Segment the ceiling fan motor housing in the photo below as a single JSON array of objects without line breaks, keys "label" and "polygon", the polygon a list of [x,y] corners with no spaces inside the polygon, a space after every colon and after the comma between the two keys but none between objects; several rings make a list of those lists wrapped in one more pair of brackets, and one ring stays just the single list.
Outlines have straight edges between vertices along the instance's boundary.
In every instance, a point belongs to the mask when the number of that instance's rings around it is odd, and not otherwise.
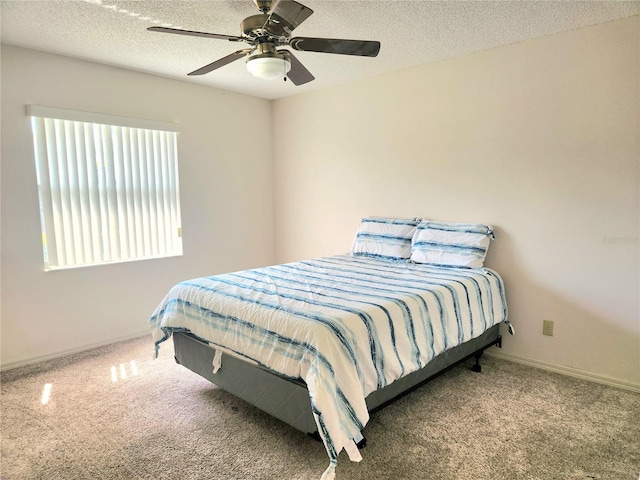
[{"label": "ceiling fan motor housing", "polygon": [[257,41],[261,39],[268,39],[277,42],[280,37],[285,37],[289,34],[285,29],[284,24],[274,22],[272,17],[269,22],[270,15],[266,14],[259,14],[245,18],[241,24],[241,30],[244,36],[250,40]]}]

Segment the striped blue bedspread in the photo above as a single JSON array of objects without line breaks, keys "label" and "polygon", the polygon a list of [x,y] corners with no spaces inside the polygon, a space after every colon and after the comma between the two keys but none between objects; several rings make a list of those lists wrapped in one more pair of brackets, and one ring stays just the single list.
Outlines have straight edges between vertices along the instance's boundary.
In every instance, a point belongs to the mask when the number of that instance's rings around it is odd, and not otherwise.
[{"label": "striped blue bedspread", "polygon": [[492,326],[507,319],[507,309],[502,278],[491,269],[448,268],[343,255],[339,255],[184,281],[173,287],[149,320],[157,346],[175,331],[188,331],[209,342],[285,376],[304,380],[307,385],[316,422],[330,459],[330,471],[337,464],[338,454],[345,448],[351,460],[360,460],[353,443],[369,419],[365,396],[424,366],[433,358],[444,351],[478,336]]}]

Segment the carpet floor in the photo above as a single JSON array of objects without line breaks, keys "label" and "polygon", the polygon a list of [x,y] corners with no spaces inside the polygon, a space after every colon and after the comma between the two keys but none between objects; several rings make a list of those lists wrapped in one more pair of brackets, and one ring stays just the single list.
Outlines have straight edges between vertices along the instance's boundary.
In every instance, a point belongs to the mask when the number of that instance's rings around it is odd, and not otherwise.
[{"label": "carpet floor", "polygon": [[[153,343],[148,336],[1,373],[0,476],[3,480],[44,479],[99,479],[318,480],[329,462],[323,445],[227,393],[174,362],[171,342],[162,345],[158,359],[153,359]],[[351,463],[344,452],[340,456],[336,480],[460,480],[575,479],[638,480],[640,472],[640,394],[572,378],[485,356],[481,374],[470,371],[471,362],[454,368],[372,416],[363,433],[368,440],[361,463]]]}]

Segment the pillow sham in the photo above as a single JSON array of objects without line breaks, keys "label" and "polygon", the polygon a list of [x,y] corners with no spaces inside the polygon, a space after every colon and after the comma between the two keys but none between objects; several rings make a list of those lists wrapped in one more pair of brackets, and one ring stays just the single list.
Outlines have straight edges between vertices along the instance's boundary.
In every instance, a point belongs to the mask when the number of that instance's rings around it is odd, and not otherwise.
[{"label": "pillow sham", "polygon": [[419,219],[404,219],[369,217],[365,217],[361,221],[356,235],[353,242],[351,250],[352,255],[357,255],[388,259],[409,259],[411,255],[411,244]]},{"label": "pillow sham", "polygon": [[417,227],[412,240],[411,260],[417,263],[474,268],[481,268],[486,257],[490,241],[493,236],[493,231],[491,225],[479,224],[444,222],[435,222],[423,220]]}]

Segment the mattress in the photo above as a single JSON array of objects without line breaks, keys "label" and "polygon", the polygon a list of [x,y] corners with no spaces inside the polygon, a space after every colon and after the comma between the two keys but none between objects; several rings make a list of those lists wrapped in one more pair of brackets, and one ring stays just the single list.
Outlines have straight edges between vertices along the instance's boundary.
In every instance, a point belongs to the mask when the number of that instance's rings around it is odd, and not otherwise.
[{"label": "mattress", "polygon": [[368,396],[421,369],[440,354],[479,336],[492,327],[508,318],[502,278],[492,269],[449,268],[347,255],[340,255],[184,281],[173,287],[151,317],[150,322],[157,347],[175,332],[186,332],[228,354],[295,381],[303,381],[307,388],[313,417],[328,454],[331,468],[335,467],[340,452],[344,449],[353,461],[361,459],[355,443],[369,418],[366,400]]}]

